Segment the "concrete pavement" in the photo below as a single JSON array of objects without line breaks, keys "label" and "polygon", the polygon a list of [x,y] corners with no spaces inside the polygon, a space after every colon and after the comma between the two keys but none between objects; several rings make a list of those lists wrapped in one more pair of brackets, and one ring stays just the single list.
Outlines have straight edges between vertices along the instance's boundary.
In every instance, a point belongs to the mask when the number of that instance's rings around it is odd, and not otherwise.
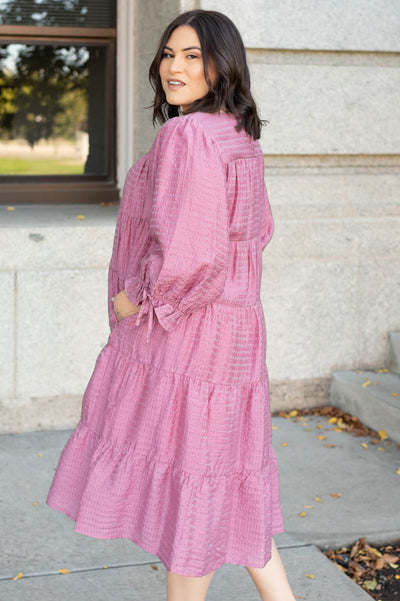
[{"label": "concrete pavement", "polygon": [[[400,453],[395,444],[388,440],[373,446],[369,437],[357,438],[345,432],[336,432],[325,418],[307,417],[301,420],[273,418],[274,447],[279,464],[282,502],[286,532],[276,538],[290,581],[297,598],[309,601],[368,601],[371,597],[324,557],[319,549],[347,545],[364,535],[371,544],[389,543],[400,540],[400,476],[396,472],[400,467]],[[61,449],[69,436],[70,430],[0,435],[0,474],[2,522],[0,528],[0,601],[77,601],[93,599],[97,601],[165,601],[165,568],[156,556],[144,551],[129,540],[97,540],[74,532],[74,521],[44,504]],[[259,601],[260,597],[249,575],[243,566],[226,564],[213,576],[206,601]],[[59,569],[67,569],[71,573],[59,574]],[[17,580],[10,580],[20,573],[22,577]],[[308,578],[305,574],[315,575],[315,579]]]}]

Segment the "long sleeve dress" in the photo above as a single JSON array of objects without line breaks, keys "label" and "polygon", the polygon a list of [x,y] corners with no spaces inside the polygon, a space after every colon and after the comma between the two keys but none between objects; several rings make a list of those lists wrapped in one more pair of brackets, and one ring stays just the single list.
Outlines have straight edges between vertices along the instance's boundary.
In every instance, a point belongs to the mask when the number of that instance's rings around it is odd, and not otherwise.
[{"label": "long sleeve dress", "polygon": [[[266,350],[266,329],[260,295],[262,253],[272,235],[273,222],[264,181],[264,164],[260,144],[243,130],[236,132],[236,120],[232,114],[198,112],[169,119],[160,129],[151,150],[134,164],[127,175],[119,211],[109,272],[109,340],[98,357],[83,398],[81,419],[63,449],[46,503],[75,520],[75,531],[97,538],[127,538],[159,557],[169,571],[189,576],[203,576],[227,562],[262,568],[270,558],[272,536],[283,530],[276,459],[271,444],[271,427]],[[142,305],[139,313],[117,322],[111,298],[124,288],[131,302]]]}]

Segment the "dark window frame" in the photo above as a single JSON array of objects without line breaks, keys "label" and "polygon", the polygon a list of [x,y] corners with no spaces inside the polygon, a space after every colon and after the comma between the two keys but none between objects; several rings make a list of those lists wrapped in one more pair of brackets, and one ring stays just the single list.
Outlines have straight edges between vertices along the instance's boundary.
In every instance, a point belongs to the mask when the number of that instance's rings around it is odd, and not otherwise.
[{"label": "dark window frame", "polygon": [[106,81],[112,81],[114,85],[106,87],[106,112],[107,116],[106,131],[107,165],[107,175],[14,175],[0,176],[0,204],[21,204],[50,203],[54,204],[67,203],[100,203],[114,202],[119,200],[116,177],[116,28],[59,27],[35,26],[0,25],[0,44],[49,44],[56,45],[61,44],[102,46],[106,47]]}]

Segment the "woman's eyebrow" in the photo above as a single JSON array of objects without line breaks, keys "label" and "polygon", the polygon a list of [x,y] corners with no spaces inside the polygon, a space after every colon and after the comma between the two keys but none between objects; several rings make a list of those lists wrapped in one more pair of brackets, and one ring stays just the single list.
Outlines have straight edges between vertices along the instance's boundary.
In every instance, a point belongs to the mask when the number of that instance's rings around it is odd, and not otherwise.
[{"label": "woman's eyebrow", "polygon": [[[192,46],[190,47],[185,48],[181,51],[185,52],[189,50],[196,49],[200,51],[202,49],[196,46]],[[165,49],[171,50],[173,53],[173,49],[170,47],[166,45],[164,48]]]}]

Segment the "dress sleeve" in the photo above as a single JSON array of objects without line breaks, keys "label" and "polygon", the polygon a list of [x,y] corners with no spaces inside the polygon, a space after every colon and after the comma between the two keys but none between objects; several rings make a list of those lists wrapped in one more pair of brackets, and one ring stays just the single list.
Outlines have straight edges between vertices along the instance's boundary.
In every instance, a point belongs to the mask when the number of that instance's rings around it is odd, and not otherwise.
[{"label": "dress sleeve", "polygon": [[154,314],[165,331],[172,331],[179,323],[184,315],[194,312],[217,299],[223,292],[227,274],[229,243],[228,214],[225,177],[225,167],[214,141],[207,134],[197,121],[178,117],[164,124],[155,140],[151,165],[153,193],[149,230],[150,234],[150,247],[140,264],[139,275],[125,280],[125,291],[131,302],[142,305],[134,325],[139,325],[146,314],[148,320],[147,341],[152,328]]}]

